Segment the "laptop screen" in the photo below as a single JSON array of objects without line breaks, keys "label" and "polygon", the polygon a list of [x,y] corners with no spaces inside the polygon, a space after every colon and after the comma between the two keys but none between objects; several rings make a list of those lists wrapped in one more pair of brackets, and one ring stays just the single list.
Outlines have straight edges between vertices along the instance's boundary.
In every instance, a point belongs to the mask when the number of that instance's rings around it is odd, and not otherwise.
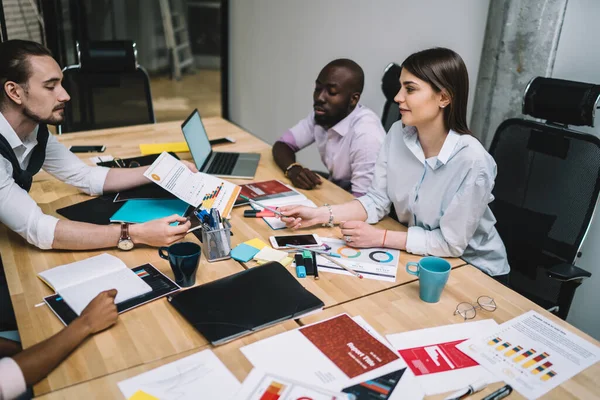
[{"label": "laptop screen", "polygon": [[195,110],[182,127],[183,134],[187,143],[194,161],[198,169],[200,170],[211,153],[211,146],[207,135],[199,114],[197,110]]}]

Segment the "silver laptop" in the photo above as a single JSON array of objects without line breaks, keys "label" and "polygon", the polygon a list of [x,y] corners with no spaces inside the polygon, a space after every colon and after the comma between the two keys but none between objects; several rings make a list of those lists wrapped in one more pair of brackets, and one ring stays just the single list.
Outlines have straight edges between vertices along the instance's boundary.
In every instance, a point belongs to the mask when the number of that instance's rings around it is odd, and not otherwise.
[{"label": "silver laptop", "polygon": [[197,109],[182,123],[182,131],[189,148],[194,161],[199,171],[209,174],[224,177],[247,179],[253,179],[257,169],[260,158],[260,154],[256,153],[237,153],[213,152],[210,142]]}]

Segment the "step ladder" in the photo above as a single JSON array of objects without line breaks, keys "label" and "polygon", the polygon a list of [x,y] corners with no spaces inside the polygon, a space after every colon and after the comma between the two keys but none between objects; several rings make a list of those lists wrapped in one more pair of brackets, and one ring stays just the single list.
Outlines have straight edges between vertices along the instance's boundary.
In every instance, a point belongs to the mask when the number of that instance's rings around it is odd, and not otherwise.
[{"label": "step ladder", "polygon": [[183,69],[193,65],[193,57],[189,40],[189,35],[185,18],[185,15],[179,12],[172,12],[169,0],[159,0],[165,38],[166,43],[169,55],[171,71],[171,77],[177,80],[181,79]]}]

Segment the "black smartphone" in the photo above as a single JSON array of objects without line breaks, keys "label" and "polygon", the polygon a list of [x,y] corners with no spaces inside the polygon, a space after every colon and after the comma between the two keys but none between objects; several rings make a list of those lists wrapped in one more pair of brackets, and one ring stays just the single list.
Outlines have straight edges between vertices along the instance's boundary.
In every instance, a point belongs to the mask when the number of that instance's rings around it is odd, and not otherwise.
[{"label": "black smartphone", "polygon": [[69,150],[74,153],[97,152],[104,152],[106,148],[105,146],[101,145],[85,145],[83,146],[70,146]]},{"label": "black smartphone", "polygon": [[210,144],[213,145],[225,144],[230,143],[235,143],[236,141],[235,139],[227,137],[223,137],[225,138],[219,138],[210,140]]}]

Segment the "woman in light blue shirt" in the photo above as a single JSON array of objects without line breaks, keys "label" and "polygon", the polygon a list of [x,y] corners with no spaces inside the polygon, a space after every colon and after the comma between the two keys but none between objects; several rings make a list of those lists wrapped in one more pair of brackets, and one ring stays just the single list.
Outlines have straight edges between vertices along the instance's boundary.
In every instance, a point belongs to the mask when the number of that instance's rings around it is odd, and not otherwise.
[{"label": "woman in light blue shirt", "polygon": [[[402,120],[393,125],[387,135],[376,163],[373,182],[365,196],[344,204],[314,208],[299,206],[287,206],[280,209],[288,226],[295,229],[314,225],[339,223],[344,240],[353,247],[386,247],[404,250],[416,254],[446,257],[460,257],[490,275],[498,277],[509,273],[506,251],[501,239],[494,226],[496,221],[488,205],[493,199],[492,193],[497,165],[478,140],[471,135],[466,122],[468,90],[468,74],[462,58],[451,49],[433,48],[413,54],[404,61],[400,78],[401,88],[394,100],[399,104]],[[382,230],[371,226],[389,214],[392,203],[401,223],[408,225],[408,232]]]}]

